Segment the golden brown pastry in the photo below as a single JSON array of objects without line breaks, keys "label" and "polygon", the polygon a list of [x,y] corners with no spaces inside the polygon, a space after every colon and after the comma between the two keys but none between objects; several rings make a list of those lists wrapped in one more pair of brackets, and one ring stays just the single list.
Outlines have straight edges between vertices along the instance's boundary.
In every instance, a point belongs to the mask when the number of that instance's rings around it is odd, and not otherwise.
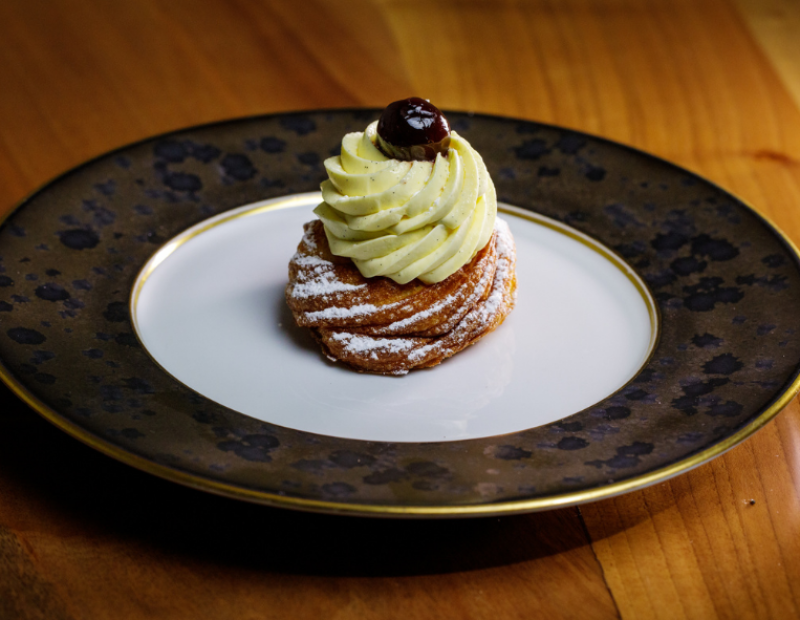
[{"label": "golden brown pastry", "polygon": [[351,261],[331,254],[321,222],[316,220],[305,224],[305,234],[290,262],[286,299],[298,325],[309,327],[329,358],[341,361],[360,371],[388,374],[404,374],[412,369],[434,366],[478,340],[498,327],[513,308],[516,294],[516,249],[506,223],[498,219],[490,242],[466,265],[443,281],[428,286],[416,281],[401,285],[387,278],[365,279]]}]

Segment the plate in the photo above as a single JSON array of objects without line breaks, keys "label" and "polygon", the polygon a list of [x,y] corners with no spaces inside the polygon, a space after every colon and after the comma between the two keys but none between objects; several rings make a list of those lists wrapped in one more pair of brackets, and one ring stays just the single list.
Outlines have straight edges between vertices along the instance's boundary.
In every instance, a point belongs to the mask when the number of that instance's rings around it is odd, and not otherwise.
[{"label": "plate", "polygon": [[[336,110],[273,115],[198,127],[151,139],[103,156],[63,175],[23,202],[0,227],[0,356],[3,380],[47,420],[103,452],[149,472],[200,489],[272,505],[327,512],[381,516],[464,516],[533,511],[597,500],[665,480],[722,454],[772,419],[800,390],[800,315],[800,261],[793,245],[751,207],[700,177],[647,154],[589,135],[527,121],[449,112],[450,125],[468,138],[487,162],[502,202],[561,223],[613,250],[646,283],[660,314],[660,337],[646,364],[621,388],[567,417],[514,432],[449,441],[393,441],[339,437],[283,426],[234,411],[180,382],[151,357],[134,332],[129,307],[133,286],[146,263],[167,242],[200,222],[256,202],[316,191],[324,176],[323,159],[337,151],[342,134],[362,129],[380,113],[372,110]],[[589,381],[585,373],[571,368],[563,373],[565,397]],[[508,320],[547,331],[519,307]],[[513,382],[534,382],[535,368],[516,368]],[[311,364],[326,364],[309,353]]]},{"label": "plate", "polygon": [[[297,430],[345,438],[389,442],[455,441],[511,433],[556,421],[591,406],[627,383],[647,360],[657,337],[656,305],[641,279],[617,256],[574,229],[531,212],[500,205],[501,215],[510,227],[516,241],[518,298],[515,311],[495,332],[435,369],[415,372],[401,378],[361,374],[327,360],[308,331],[296,326],[284,298],[288,263],[303,233],[303,224],[316,218],[311,210],[321,202],[321,193],[317,192],[245,205],[204,221],[173,238],[146,263],[133,287],[131,313],[134,329],[150,355],[172,376],[209,399],[252,417]],[[569,377],[574,374],[584,377],[580,385],[570,385]]]}]

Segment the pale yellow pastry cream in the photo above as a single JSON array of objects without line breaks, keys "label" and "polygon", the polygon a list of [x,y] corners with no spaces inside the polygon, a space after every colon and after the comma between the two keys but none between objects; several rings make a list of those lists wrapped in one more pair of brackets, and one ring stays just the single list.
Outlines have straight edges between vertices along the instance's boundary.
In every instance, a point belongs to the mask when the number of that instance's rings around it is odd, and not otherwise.
[{"label": "pale yellow pastry cream", "polygon": [[323,223],[332,254],[351,258],[364,277],[384,276],[403,284],[417,278],[429,284],[444,280],[470,261],[490,240],[495,224],[497,206],[495,189],[481,157],[462,136],[453,131],[447,154],[438,153],[434,161],[403,161],[387,157],[375,146],[377,122],[369,125],[365,131],[346,134],[342,140],[341,155],[329,158],[324,163],[329,178],[321,184],[323,202],[314,210]]}]

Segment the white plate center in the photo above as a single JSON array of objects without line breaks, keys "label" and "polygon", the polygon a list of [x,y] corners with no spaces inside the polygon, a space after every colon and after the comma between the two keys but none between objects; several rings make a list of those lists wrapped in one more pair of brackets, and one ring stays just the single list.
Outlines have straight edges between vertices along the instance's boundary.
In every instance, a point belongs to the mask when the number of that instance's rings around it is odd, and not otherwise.
[{"label": "white plate center", "polygon": [[517,245],[518,302],[515,310],[495,332],[437,367],[394,378],[361,374],[326,360],[309,334],[295,325],[283,298],[289,260],[302,236],[302,224],[314,218],[311,210],[320,200],[318,192],[250,205],[218,216],[186,231],[159,251],[144,268],[133,290],[132,313],[137,333],[152,357],[178,380],[212,400],[254,418],[303,431],[362,440],[418,442],[461,440],[515,432],[556,421],[597,403],[627,383],[645,363],[655,340],[654,306],[639,278],[596,242],[567,227],[520,210],[502,208]]}]

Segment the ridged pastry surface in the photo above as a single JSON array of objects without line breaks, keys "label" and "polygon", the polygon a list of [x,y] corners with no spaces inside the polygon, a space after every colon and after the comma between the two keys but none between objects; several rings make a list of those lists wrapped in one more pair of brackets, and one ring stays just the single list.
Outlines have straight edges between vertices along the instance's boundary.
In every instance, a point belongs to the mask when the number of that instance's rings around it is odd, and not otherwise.
[{"label": "ridged pastry surface", "polygon": [[498,219],[489,243],[467,264],[445,280],[428,286],[416,280],[403,285],[383,277],[365,279],[350,260],[332,255],[321,221],[316,220],[305,224],[303,237],[289,265],[289,282],[286,288],[286,299],[298,325],[309,327],[328,357],[342,362],[360,371],[384,374],[404,374],[413,369],[433,366],[469,346],[499,326],[513,308],[516,299],[515,248],[513,239],[506,223]]}]

